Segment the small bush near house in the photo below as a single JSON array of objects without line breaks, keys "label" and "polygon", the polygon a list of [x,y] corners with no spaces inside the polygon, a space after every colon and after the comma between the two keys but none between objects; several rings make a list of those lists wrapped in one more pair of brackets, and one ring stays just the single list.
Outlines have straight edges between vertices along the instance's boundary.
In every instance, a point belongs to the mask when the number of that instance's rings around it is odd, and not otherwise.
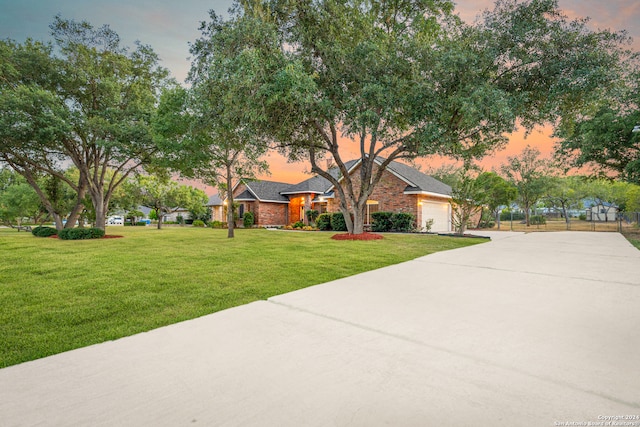
[{"label": "small bush near house", "polygon": [[390,212],[385,212],[381,211],[379,212],[375,212],[371,214],[372,220],[373,220],[372,225],[372,232],[386,232],[391,231],[392,227],[392,223],[391,219],[394,213]]},{"label": "small bush near house", "polygon": [[194,220],[192,224],[194,228],[195,227],[205,227],[205,225],[204,221],[200,220]]},{"label": "small bush near house", "polygon": [[147,222],[143,221],[139,221],[135,223],[135,226],[146,226],[148,225]]},{"label": "small bush near house", "polygon": [[63,229],[58,232],[58,238],[65,240],[75,240],[92,239],[96,239],[104,237],[105,231],[97,228],[69,228],[67,229]]},{"label": "small bush near house", "polygon": [[245,212],[243,216],[243,224],[244,228],[250,228],[253,226],[254,222],[254,216],[252,212]]},{"label": "small bush near house", "polygon": [[393,231],[404,232],[411,232],[414,228],[414,216],[409,213],[399,212],[392,214],[391,219],[392,227]]},{"label": "small bush near house", "polygon": [[434,219],[430,218],[425,221],[424,229],[426,232],[430,232],[434,222]]},{"label": "small bush near house", "polygon": [[587,217],[586,218],[586,213],[580,213],[579,216],[579,220],[584,221],[586,221]]},{"label": "small bush near house", "polygon": [[323,213],[318,216],[316,221],[316,225],[319,230],[326,231],[331,230],[331,213]]},{"label": "small bush near house", "polygon": [[309,222],[314,223],[318,217],[319,216],[319,212],[316,210],[307,210],[305,213],[306,217],[308,218]]},{"label": "small bush near house", "polygon": [[38,226],[40,227],[36,227],[32,230],[32,234],[37,237],[50,237],[50,236],[58,234],[57,230],[54,228],[50,227]]},{"label": "small bush near house", "polygon": [[530,217],[530,224],[533,225],[542,225],[546,224],[546,220],[544,216],[540,215],[534,215]]},{"label": "small bush near house", "polygon": [[227,223],[219,221],[212,221],[210,224],[211,228],[218,229],[226,228],[227,227]]},{"label": "small bush near house", "polygon": [[332,214],[331,215],[331,229],[335,231],[347,231],[346,222],[345,222],[343,214],[340,212],[336,212]]},{"label": "small bush near house", "polygon": [[292,226],[292,228],[297,229],[301,229],[305,226],[303,222],[301,221],[296,221]]}]

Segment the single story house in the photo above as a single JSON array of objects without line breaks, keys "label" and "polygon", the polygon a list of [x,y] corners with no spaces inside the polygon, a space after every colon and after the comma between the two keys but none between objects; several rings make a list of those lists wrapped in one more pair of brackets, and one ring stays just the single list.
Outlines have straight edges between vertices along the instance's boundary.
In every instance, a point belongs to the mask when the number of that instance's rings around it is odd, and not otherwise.
[{"label": "single story house", "polygon": [[[317,175],[296,184],[261,180],[255,181],[241,180],[233,189],[234,201],[238,203],[240,218],[246,211],[253,212],[255,224],[263,227],[288,225],[300,221],[307,223],[305,212],[312,209],[322,212],[339,212],[339,200],[332,183],[323,177]],[[381,179],[368,200],[365,223],[372,224],[371,213],[379,211],[406,212],[415,215],[417,229],[425,229],[427,221],[432,221],[431,232],[450,232],[452,228],[451,187],[407,165],[397,162],[391,162],[384,172]],[[349,173],[356,182],[359,177],[360,160],[352,160],[345,164]],[[335,177],[339,177],[339,169],[335,167],[327,171]],[[380,165],[385,159],[375,158],[376,165]]]}]

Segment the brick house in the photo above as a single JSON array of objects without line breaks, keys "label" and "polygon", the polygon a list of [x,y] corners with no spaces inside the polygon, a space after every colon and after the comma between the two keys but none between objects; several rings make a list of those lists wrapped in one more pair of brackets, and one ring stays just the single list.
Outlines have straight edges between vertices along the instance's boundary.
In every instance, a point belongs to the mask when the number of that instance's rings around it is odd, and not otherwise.
[{"label": "brick house", "polygon": [[[417,228],[424,229],[427,221],[434,220],[430,231],[441,232],[451,232],[451,187],[421,172],[414,168],[398,162],[390,162],[381,179],[368,200],[365,223],[370,225],[372,213],[378,211],[407,212],[415,215]],[[250,210],[254,215],[257,226],[278,226],[292,224],[298,221],[306,222],[305,212],[311,208],[321,212],[338,212],[339,201],[331,182],[320,176],[315,176],[296,184],[268,181],[241,181],[233,189],[234,199],[239,205],[239,216]],[[360,160],[352,160],[345,164],[357,189],[359,176]],[[328,170],[334,177],[339,178],[338,167]],[[379,165],[384,159],[377,158],[375,162]]]}]

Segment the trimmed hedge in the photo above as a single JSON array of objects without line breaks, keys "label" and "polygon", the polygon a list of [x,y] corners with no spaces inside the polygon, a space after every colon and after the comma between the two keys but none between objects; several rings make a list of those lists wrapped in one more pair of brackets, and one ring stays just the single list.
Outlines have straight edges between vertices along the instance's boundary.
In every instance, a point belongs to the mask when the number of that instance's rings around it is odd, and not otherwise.
[{"label": "trimmed hedge", "polygon": [[347,227],[344,218],[343,214],[340,212],[336,212],[331,215],[331,219],[330,221],[331,225],[331,229],[335,231],[347,231]]},{"label": "trimmed hedge", "polygon": [[32,231],[32,234],[37,237],[49,237],[53,235],[57,235],[58,233],[56,229],[51,227],[37,226],[39,227],[35,227]]},{"label": "trimmed hedge", "polygon": [[409,213],[399,212],[393,214],[391,218],[392,226],[392,230],[399,232],[409,232],[413,230],[415,217]]},{"label": "trimmed hedge", "polygon": [[105,235],[105,231],[97,228],[70,228],[61,230],[58,234],[58,238],[65,240],[72,240],[95,239],[101,238]]},{"label": "trimmed hedge", "polygon": [[252,212],[245,212],[243,215],[243,224],[244,228],[250,228],[253,226],[254,222],[254,216]]},{"label": "trimmed hedge", "polygon": [[331,230],[331,218],[332,214],[330,213],[322,213],[317,217],[316,221],[316,225],[318,229],[323,231],[327,231]]},{"label": "trimmed hedge", "polygon": [[372,226],[372,232],[386,232],[391,231],[392,227],[392,220],[393,212],[388,212],[380,211],[371,213],[372,221],[373,219]]},{"label": "trimmed hedge", "polygon": [[372,227],[372,231],[377,232],[387,232],[391,231],[402,232],[408,232],[413,231],[415,218],[411,213],[397,212],[399,213],[381,211],[372,213],[371,216],[373,220]]},{"label": "trimmed hedge", "polygon": [[204,221],[200,220],[194,220],[192,224],[193,227],[205,227],[205,225]]}]

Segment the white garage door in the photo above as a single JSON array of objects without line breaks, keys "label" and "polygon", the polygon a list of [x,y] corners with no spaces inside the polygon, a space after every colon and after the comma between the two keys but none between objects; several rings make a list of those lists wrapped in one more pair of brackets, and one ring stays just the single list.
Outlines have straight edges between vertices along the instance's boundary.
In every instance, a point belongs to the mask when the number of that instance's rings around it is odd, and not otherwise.
[{"label": "white garage door", "polygon": [[429,202],[424,201],[422,205],[422,227],[425,228],[426,221],[433,218],[433,223],[430,232],[451,232],[451,218],[450,205],[449,203]]}]

